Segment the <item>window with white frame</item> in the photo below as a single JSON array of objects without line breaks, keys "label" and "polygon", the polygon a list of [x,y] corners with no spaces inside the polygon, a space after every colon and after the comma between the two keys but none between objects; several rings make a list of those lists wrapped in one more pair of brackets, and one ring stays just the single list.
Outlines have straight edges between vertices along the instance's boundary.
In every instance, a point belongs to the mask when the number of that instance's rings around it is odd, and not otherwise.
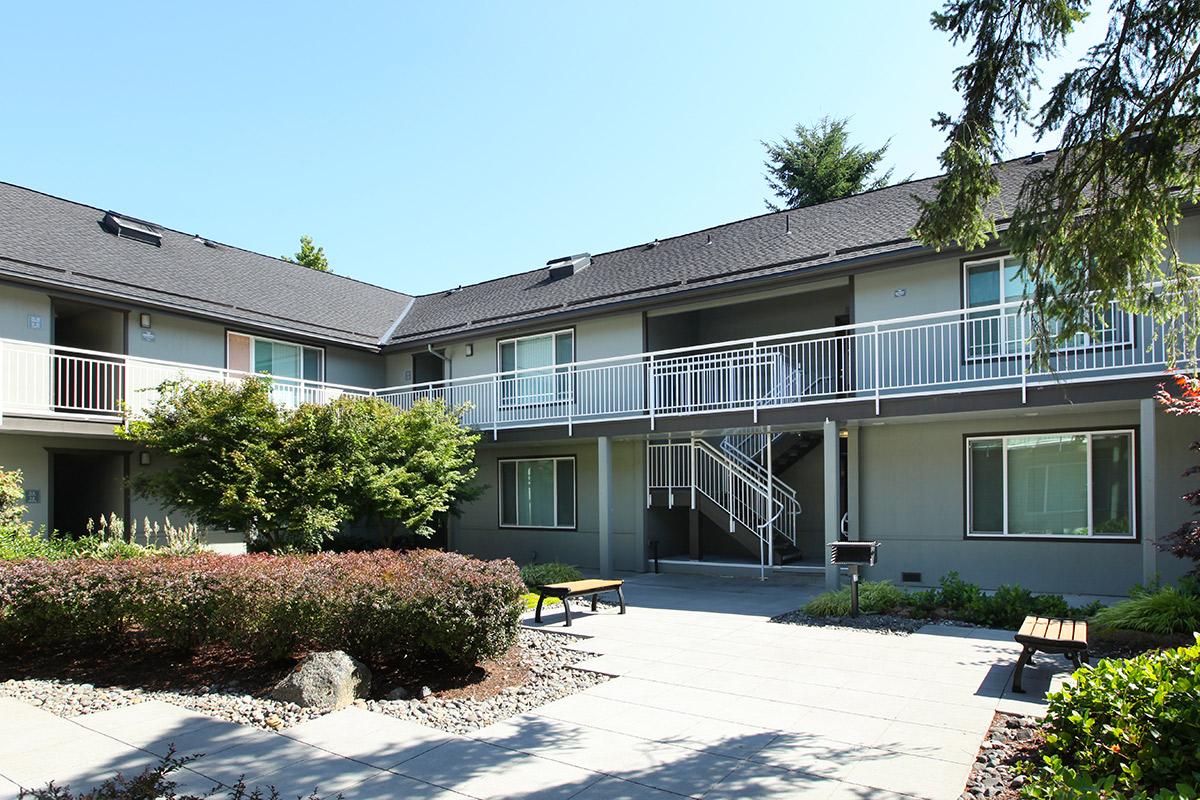
[{"label": "window with white frame", "polygon": [[[1033,284],[1022,271],[1023,261],[1019,257],[1005,255],[964,262],[963,267],[964,306],[967,310],[967,355],[971,358],[1023,354],[1028,348],[1027,342],[1032,331],[1025,304],[1033,293]],[[1103,314],[1097,314],[1094,323],[1096,336],[1081,334],[1063,347],[1092,347],[1129,342],[1132,336],[1132,318],[1112,304]],[[985,306],[986,310],[970,311]]]},{"label": "window with white frame", "polygon": [[569,401],[571,397],[571,385],[565,366],[574,360],[574,332],[570,329],[497,341],[497,355],[500,378],[501,403],[505,405],[528,405]]},{"label": "window with white frame", "polygon": [[278,340],[230,332],[227,335],[227,363],[229,369],[242,372],[257,373],[266,373],[276,377],[300,379],[308,381],[322,381],[324,374],[324,353],[321,348],[306,346]]},{"label": "window with white frame", "polygon": [[503,459],[499,460],[499,515],[501,527],[574,529],[576,525],[576,474],[574,457],[551,457],[553,458]]},{"label": "window with white frame", "polygon": [[1111,430],[1091,432],[1052,432],[1032,434],[968,437],[966,445],[967,491],[967,532],[969,536],[1049,537],[1134,539],[1135,535],[1135,510],[1134,434],[1132,430]]}]

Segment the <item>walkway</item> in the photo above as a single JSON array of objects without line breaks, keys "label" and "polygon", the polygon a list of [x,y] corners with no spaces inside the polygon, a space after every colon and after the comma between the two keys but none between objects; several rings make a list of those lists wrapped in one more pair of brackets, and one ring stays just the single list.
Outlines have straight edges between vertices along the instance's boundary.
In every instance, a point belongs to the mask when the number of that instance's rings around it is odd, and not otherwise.
[{"label": "walkway", "polygon": [[[1002,698],[1017,652],[1007,632],[931,627],[909,637],[768,624],[765,618],[800,605],[817,590],[810,584],[645,574],[627,582],[628,615],[579,613],[570,632],[593,637],[579,642],[579,649],[600,654],[580,665],[619,677],[462,738],[353,707],[289,729],[282,735],[226,723],[155,701],[66,720],[14,700],[0,699],[0,799],[16,795],[16,785],[40,786],[51,779],[80,788],[119,770],[135,774],[173,741],[179,753],[206,752],[178,777],[182,791],[198,791],[245,776],[249,784],[273,784],[284,797],[306,795],[317,786],[321,797],[342,793],[345,798],[576,798],[580,800],[669,800],[683,796],[717,798],[957,798],[984,733],[998,705],[1037,709],[1035,704]],[[1047,685],[1048,669],[1027,672],[1030,688]],[[549,613],[544,628],[561,631],[561,613]]]}]

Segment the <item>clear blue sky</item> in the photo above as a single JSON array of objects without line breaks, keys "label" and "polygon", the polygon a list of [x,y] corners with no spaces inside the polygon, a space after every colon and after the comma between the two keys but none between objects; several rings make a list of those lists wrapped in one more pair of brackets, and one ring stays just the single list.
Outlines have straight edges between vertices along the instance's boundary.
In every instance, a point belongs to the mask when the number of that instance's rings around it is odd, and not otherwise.
[{"label": "clear blue sky", "polygon": [[[935,175],[942,137],[928,123],[935,112],[958,110],[950,71],[965,58],[927,23],[934,2],[891,2],[411,3],[233,3],[211,0],[203,3],[17,3],[6,9],[0,61],[0,179],[274,255],[293,251],[302,232],[322,243],[336,272],[410,292],[427,292],[541,266],[550,258],[582,251],[597,253],[761,213],[766,192],[760,143],[824,115],[851,116],[854,137],[871,146],[890,138],[897,177]],[[1095,19],[1081,35],[1075,51],[1104,24]],[[1037,144],[1022,134],[1013,151],[1027,153]]]}]

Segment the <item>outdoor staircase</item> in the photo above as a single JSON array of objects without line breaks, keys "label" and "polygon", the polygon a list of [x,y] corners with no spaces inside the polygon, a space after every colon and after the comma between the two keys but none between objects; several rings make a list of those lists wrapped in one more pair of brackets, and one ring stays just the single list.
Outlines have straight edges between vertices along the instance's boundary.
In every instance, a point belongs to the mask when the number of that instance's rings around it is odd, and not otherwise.
[{"label": "outdoor staircase", "polygon": [[647,442],[647,507],[687,505],[718,525],[753,556],[758,556],[761,567],[780,566],[801,559],[803,555],[796,545],[797,518],[802,511],[794,490],[760,464],[730,451],[727,436],[718,447],[703,438]]}]

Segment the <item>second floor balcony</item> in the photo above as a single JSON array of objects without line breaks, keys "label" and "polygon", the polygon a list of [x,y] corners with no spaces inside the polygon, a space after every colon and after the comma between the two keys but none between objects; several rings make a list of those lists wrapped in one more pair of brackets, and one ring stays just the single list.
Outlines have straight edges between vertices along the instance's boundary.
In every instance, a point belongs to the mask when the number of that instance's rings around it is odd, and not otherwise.
[{"label": "second floor balcony", "polygon": [[[683,348],[639,353],[395,387],[358,387],[270,375],[272,393],[281,406],[326,402],[344,395],[376,396],[402,409],[426,398],[464,408],[464,422],[476,428],[490,431],[643,419],[648,431],[667,418],[742,412],[751,424],[767,409],[867,401],[878,412],[887,399],[962,393],[1157,376],[1187,352],[1181,325],[1165,325],[1112,308],[1102,316],[1096,336],[1080,336],[1055,350],[1048,366],[1035,366],[1029,342],[1034,322],[1024,309],[998,306],[883,320]],[[247,377],[237,371],[11,340],[0,340],[0,414],[118,421],[126,411],[136,417],[158,398],[157,386],[169,380],[230,381]]]}]

